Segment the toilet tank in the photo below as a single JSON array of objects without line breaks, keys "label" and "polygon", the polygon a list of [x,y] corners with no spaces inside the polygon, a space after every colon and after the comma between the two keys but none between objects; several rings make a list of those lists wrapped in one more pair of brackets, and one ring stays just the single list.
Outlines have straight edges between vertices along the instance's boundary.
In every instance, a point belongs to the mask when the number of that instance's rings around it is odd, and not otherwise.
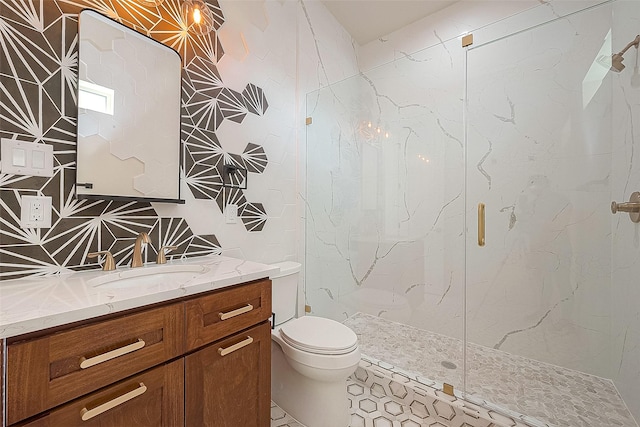
[{"label": "toilet tank", "polygon": [[271,274],[270,278],[272,281],[272,310],[275,315],[275,324],[278,325],[295,317],[296,313],[298,285],[298,277],[302,264],[291,261],[283,262],[272,264],[272,266],[280,268],[280,272]]}]

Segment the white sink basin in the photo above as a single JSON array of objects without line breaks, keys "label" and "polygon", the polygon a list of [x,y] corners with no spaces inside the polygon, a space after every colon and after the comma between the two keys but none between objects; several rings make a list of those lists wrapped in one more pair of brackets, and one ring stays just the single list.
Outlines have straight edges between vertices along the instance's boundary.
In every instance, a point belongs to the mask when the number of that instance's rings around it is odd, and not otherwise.
[{"label": "white sink basin", "polygon": [[208,267],[201,265],[179,265],[167,264],[153,266],[143,267],[116,272],[111,273],[91,279],[87,282],[90,286],[97,287],[101,289],[113,289],[144,286],[151,286],[163,283],[180,284],[188,282],[209,271]]}]

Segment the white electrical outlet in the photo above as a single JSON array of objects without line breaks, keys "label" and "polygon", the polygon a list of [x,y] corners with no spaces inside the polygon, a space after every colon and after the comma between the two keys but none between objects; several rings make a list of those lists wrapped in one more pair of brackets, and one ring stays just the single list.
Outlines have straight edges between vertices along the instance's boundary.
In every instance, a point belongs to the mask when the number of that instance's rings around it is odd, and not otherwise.
[{"label": "white electrical outlet", "polygon": [[51,228],[51,220],[52,198],[49,196],[21,196],[21,226],[23,229],[32,228]]},{"label": "white electrical outlet", "polygon": [[29,219],[32,222],[37,223],[43,221],[44,217],[42,202],[39,200],[33,200],[30,205],[29,214],[30,214]]},{"label": "white electrical outlet", "polygon": [[232,204],[228,204],[225,208],[225,222],[228,224],[235,224],[237,223],[238,211],[238,205]]}]

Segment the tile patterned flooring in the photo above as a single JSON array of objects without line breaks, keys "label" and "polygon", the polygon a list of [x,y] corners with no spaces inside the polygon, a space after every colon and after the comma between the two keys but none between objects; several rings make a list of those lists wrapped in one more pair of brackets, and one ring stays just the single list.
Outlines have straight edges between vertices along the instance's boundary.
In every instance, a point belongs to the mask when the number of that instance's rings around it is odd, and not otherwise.
[{"label": "tile patterned flooring", "polygon": [[271,422],[270,427],[305,427],[297,421],[278,406],[273,402],[271,402]]},{"label": "tile patterned flooring", "polygon": [[[490,401],[501,406],[503,413],[524,414],[537,420],[531,425],[567,427],[638,427],[610,380],[521,357],[497,350],[475,345],[468,345],[467,352],[470,367],[467,384],[470,394],[466,396],[470,402],[491,407]],[[355,331],[359,338],[363,354],[395,365],[420,377],[433,378],[456,385],[462,383],[462,360],[460,360],[462,344],[460,340],[436,334],[362,313],[357,313],[344,322]],[[450,369],[443,366],[442,361],[453,362],[458,368]]]},{"label": "tile patterned flooring", "polygon": [[[359,367],[347,382],[347,391],[351,407],[351,419],[348,427],[508,427],[527,427],[532,426],[521,419],[509,417],[491,410],[475,406],[434,388],[435,383],[428,381],[424,382],[419,378],[396,368],[387,370],[386,363],[364,357],[361,361]],[[271,427],[305,427],[272,402],[271,413]],[[330,427],[344,427],[342,426],[326,426]]]},{"label": "tile patterned flooring", "polygon": [[[352,409],[351,427],[500,427],[504,426],[561,427],[638,427],[619,396],[611,381],[579,372],[539,362],[481,346],[468,346],[467,352],[472,368],[468,380],[472,394],[466,396],[466,401],[441,393],[442,383],[429,379],[434,378],[461,385],[461,344],[458,340],[385,320],[374,316],[359,313],[344,321],[358,334],[364,355],[359,368],[348,381],[347,389]],[[271,427],[305,427],[272,403],[271,414]],[[443,366],[442,361],[452,362],[457,368]],[[519,380],[509,381],[515,375]]]}]

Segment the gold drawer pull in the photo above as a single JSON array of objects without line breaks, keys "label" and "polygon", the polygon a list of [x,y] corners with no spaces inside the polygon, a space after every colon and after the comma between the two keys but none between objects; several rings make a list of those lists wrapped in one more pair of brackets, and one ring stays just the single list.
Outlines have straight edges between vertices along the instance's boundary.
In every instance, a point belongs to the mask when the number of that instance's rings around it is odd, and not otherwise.
[{"label": "gold drawer pull", "polygon": [[226,320],[233,317],[252,311],[254,307],[253,306],[252,304],[247,304],[246,306],[229,312],[224,313],[220,312],[219,315],[220,320]]},{"label": "gold drawer pull", "polygon": [[225,356],[250,344],[253,342],[253,338],[249,336],[246,339],[240,342],[229,347],[225,348],[220,347],[218,350],[219,355],[221,356]]},{"label": "gold drawer pull", "polygon": [[80,366],[81,369],[85,369],[107,361],[129,353],[133,352],[142,348],[145,346],[145,341],[138,339],[138,341],[120,348],[107,352],[91,358],[87,359],[83,357],[79,360],[81,361]]},{"label": "gold drawer pull", "polygon": [[103,404],[96,407],[90,410],[83,408],[80,412],[82,421],[86,421],[92,418],[118,406],[143,394],[147,391],[147,387],[146,387],[143,382],[139,383],[139,387],[116,398]]}]

